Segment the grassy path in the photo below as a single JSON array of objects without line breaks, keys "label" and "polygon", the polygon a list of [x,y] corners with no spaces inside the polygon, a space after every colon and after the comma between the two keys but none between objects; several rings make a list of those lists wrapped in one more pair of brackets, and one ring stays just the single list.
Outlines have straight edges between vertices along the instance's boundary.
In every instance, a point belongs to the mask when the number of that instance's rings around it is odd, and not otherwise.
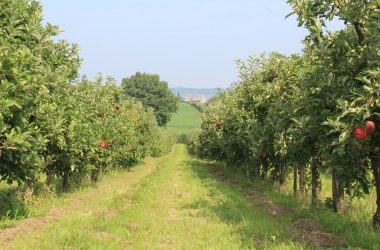
[{"label": "grassy path", "polygon": [[292,242],[284,233],[291,222],[290,216],[276,216],[268,214],[268,210],[248,198],[240,189],[221,180],[201,161],[191,158],[183,145],[176,145],[173,151],[168,155],[159,159],[153,159],[127,173],[103,181],[96,188],[88,190],[58,207],[53,207],[49,213],[42,217],[22,221],[13,228],[0,230],[0,248],[7,249],[256,249],[305,249],[306,247]]}]

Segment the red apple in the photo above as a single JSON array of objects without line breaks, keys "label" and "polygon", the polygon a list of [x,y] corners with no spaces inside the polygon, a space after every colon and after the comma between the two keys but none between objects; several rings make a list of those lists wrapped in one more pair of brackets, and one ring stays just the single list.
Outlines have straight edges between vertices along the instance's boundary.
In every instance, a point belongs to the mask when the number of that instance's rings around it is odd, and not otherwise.
[{"label": "red apple", "polygon": [[367,132],[363,127],[359,126],[354,129],[354,137],[359,140],[366,140],[368,138],[367,133]]},{"label": "red apple", "polygon": [[100,113],[97,115],[101,118],[104,118],[105,114],[104,113]]},{"label": "red apple", "polygon": [[102,140],[99,141],[99,146],[102,148],[106,148],[109,146]]},{"label": "red apple", "polygon": [[108,142],[109,144],[113,144],[113,140],[111,138]]},{"label": "red apple", "polygon": [[376,128],[376,126],[374,122],[372,121],[367,121],[366,124],[366,132],[370,134],[374,132]]},{"label": "red apple", "polygon": [[359,162],[360,165],[364,165],[365,163],[365,159],[360,159]]},{"label": "red apple", "polygon": [[0,150],[0,158],[2,158],[4,154],[3,153],[1,149]]}]

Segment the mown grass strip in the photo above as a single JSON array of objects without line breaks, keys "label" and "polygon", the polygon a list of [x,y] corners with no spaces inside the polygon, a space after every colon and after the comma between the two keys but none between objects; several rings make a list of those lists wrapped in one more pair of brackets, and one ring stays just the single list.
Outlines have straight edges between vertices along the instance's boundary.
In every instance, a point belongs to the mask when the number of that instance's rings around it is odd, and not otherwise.
[{"label": "mown grass strip", "polygon": [[[264,209],[248,199],[237,189],[222,182],[211,173],[205,163],[189,156],[184,145],[177,145],[171,154],[152,163],[156,169],[137,181],[123,184],[117,181],[111,181],[107,184],[113,187],[100,194],[92,194],[91,198],[80,204],[74,212],[60,220],[49,225],[48,230],[30,235],[23,241],[17,240],[13,246],[16,249],[25,249],[26,245],[33,248],[44,249],[69,248],[76,249],[258,249],[305,249],[305,246],[294,243],[284,236],[283,232],[291,221],[286,217],[269,217]],[[140,172],[136,168],[136,179]]]}]

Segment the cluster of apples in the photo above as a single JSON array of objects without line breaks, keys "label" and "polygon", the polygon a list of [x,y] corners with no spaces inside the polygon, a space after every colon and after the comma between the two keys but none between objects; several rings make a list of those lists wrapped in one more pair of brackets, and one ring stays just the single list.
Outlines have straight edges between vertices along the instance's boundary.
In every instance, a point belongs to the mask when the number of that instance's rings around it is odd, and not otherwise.
[{"label": "cluster of apples", "polygon": [[224,122],[224,120],[217,120],[213,122],[213,124],[218,126],[223,124]]},{"label": "cluster of apples", "polygon": [[112,145],[114,143],[112,139],[111,138],[108,142],[108,145],[104,140],[100,140],[99,143],[99,145],[100,147],[105,149],[109,147],[109,145]]},{"label": "cluster of apples", "polygon": [[[114,109],[117,111],[121,110],[120,109],[120,104],[116,103],[115,105],[114,103]],[[101,112],[99,113],[98,114],[98,115],[100,118],[104,118],[105,117],[105,113]]]},{"label": "cluster of apples", "polygon": [[376,129],[376,125],[372,120],[371,122],[370,120],[366,122],[366,128],[364,128],[361,126],[357,126],[354,130],[354,137],[359,140],[366,140],[368,139],[368,135],[373,133]]}]

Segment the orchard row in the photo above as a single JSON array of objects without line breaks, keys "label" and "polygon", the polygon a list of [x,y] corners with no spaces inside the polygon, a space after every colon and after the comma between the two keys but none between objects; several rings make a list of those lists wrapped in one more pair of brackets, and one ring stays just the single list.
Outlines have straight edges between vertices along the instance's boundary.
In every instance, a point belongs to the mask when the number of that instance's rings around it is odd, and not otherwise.
[{"label": "orchard row", "polygon": [[153,111],[142,106],[140,102],[128,98],[121,88],[116,86],[112,78],[104,80],[100,77],[93,82],[86,79],[77,80],[80,63],[77,46],[69,44],[65,41],[54,42],[53,37],[59,33],[59,28],[50,24],[42,25],[42,10],[39,2],[24,0],[5,0],[0,3],[1,18],[0,27],[0,177],[2,181],[25,183],[30,189],[40,176],[46,174],[48,186],[53,183],[54,177],[59,176],[63,177],[63,190],[69,190],[70,176],[91,177],[94,182],[101,172],[114,168],[127,168],[140,161],[145,157],[159,155],[169,150],[173,142],[157,124]]},{"label": "orchard row", "polygon": [[[276,53],[251,58],[246,62],[238,62],[241,80],[227,92],[223,93],[209,104],[204,113],[201,131],[194,136],[189,148],[200,155],[216,159],[222,159],[244,171],[249,176],[277,181],[282,188],[289,173],[293,173],[294,193],[305,193],[306,187],[311,187],[311,201],[315,207],[321,203],[320,196],[321,187],[320,170],[330,170],[332,174],[332,205],[335,211],[339,210],[344,193],[355,197],[374,189],[377,194],[377,210],[373,218],[374,227],[380,227],[380,42],[380,6],[378,1],[289,0],[300,26],[304,27],[310,31],[304,41],[305,47],[302,54],[287,56]],[[343,22],[345,26],[342,30],[331,32],[326,27],[326,23],[333,19]]]}]

